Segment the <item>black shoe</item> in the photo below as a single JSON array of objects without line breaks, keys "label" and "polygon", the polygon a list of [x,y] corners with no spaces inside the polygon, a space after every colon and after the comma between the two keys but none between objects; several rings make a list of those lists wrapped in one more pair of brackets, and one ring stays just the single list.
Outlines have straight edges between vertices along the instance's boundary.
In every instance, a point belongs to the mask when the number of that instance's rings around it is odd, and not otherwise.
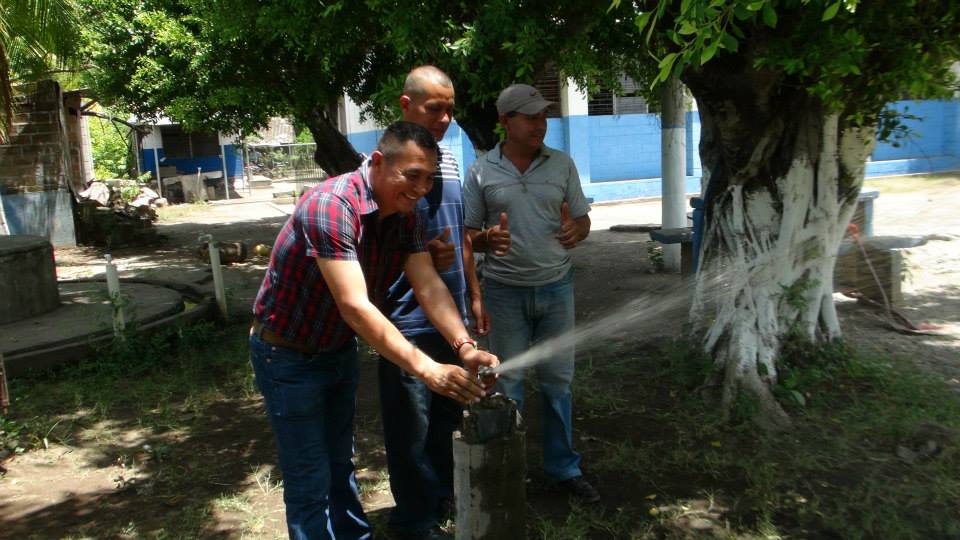
[{"label": "black shoe", "polygon": [[444,524],[445,522],[454,520],[456,516],[456,505],[454,500],[446,498],[442,498],[439,502],[438,516],[440,524]]},{"label": "black shoe", "polygon": [[585,503],[595,503],[600,501],[600,495],[594,487],[581,475],[560,482],[559,485],[572,496]]},{"label": "black shoe", "polygon": [[435,526],[424,531],[407,531],[391,530],[391,536],[396,540],[454,540],[454,536],[451,534],[444,531],[438,526]]}]

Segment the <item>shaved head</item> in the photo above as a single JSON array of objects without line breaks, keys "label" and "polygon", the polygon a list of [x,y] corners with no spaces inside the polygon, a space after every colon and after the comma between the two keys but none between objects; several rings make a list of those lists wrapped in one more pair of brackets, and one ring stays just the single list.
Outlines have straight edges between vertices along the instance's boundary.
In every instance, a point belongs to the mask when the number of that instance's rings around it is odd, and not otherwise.
[{"label": "shaved head", "polygon": [[453,88],[452,82],[448,75],[438,68],[431,65],[423,65],[415,68],[410,71],[405,81],[402,92],[405,95],[412,97],[422,97],[426,91],[428,85],[432,83],[445,88]]}]

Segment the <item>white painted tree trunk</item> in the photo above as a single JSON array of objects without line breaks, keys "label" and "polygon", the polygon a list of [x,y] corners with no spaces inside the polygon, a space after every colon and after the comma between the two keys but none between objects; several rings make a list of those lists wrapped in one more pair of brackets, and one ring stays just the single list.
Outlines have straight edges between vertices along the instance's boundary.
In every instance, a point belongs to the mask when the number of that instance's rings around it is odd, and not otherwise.
[{"label": "white painted tree trunk", "polygon": [[[691,315],[696,327],[703,331],[703,349],[714,358],[717,382],[722,382],[722,402],[728,412],[744,391],[759,404],[758,422],[770,428],[789,425],[789,419],[771,392],[778,379],[777,359],[785,338],[804,340],[814,347],[842,336],[832,297],[834,268],[838,246],[854,211],[864,172],[864,163],[875,141],[874,129],[839,129],[837,116],[793,111],[787,114],[811,115],[792,126],[769,131],[777,135],[761,136],[741,168],[726,171],[722,188],[709,196],[700,267]],[[777,177],[763,175],[778,168],[768,166],[770,158],[778,153],[792,155]],[[713,141],[723,140],[722,126],[714,126],[718,131]]]}]

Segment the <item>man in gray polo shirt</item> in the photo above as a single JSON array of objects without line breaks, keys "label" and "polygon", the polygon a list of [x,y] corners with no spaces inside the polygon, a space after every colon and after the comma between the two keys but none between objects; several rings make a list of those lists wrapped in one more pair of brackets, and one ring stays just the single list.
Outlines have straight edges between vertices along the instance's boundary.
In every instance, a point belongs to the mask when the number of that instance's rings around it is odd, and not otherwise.
[{"label": "man in gray polo shirt", "polygon": [[[508,368],[499,379],[498,388],[523,407],[523,370],[509,371],[510,360],[536,344],[574,330],[574,292],[569,251],[588,235],[590,230],[589,206],[583,194],[575,164],[567,154],[543,145],[546,128],[546,108],[550,105],[532,85],[516,84],[504,89],[497,100],[499,121],[505,132],[505,140],[477,160],[470,170],[464,184],[465,226],[477,251],[487,251],[486,246],[508,238],[509,249],[489,250],[484,269],[484,298],[490,319],[489,347]],[[575,353],[572,347],[535,366],[543,403],[543,460],[546,475],[584,502],[598,502],[599,494],[583,477],[580,467],[580,455],[573,449],[571,381],[573,377]]]}]

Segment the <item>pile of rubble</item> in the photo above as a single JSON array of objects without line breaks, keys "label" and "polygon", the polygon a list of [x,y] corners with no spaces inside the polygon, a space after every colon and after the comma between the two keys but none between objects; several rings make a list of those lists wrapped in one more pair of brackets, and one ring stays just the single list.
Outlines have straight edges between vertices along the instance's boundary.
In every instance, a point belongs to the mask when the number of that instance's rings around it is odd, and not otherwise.
[{"label": "pile of rubble", "polygon": [[162,198],[153,190],[132,180],[113,180],[104,182],[95,181],[79,194],[78,213],[78,243],[104,246],[116,246],[153,241],[157,237],[151,223],[157,220],[156,208],[167,205],[166,199]]}]

